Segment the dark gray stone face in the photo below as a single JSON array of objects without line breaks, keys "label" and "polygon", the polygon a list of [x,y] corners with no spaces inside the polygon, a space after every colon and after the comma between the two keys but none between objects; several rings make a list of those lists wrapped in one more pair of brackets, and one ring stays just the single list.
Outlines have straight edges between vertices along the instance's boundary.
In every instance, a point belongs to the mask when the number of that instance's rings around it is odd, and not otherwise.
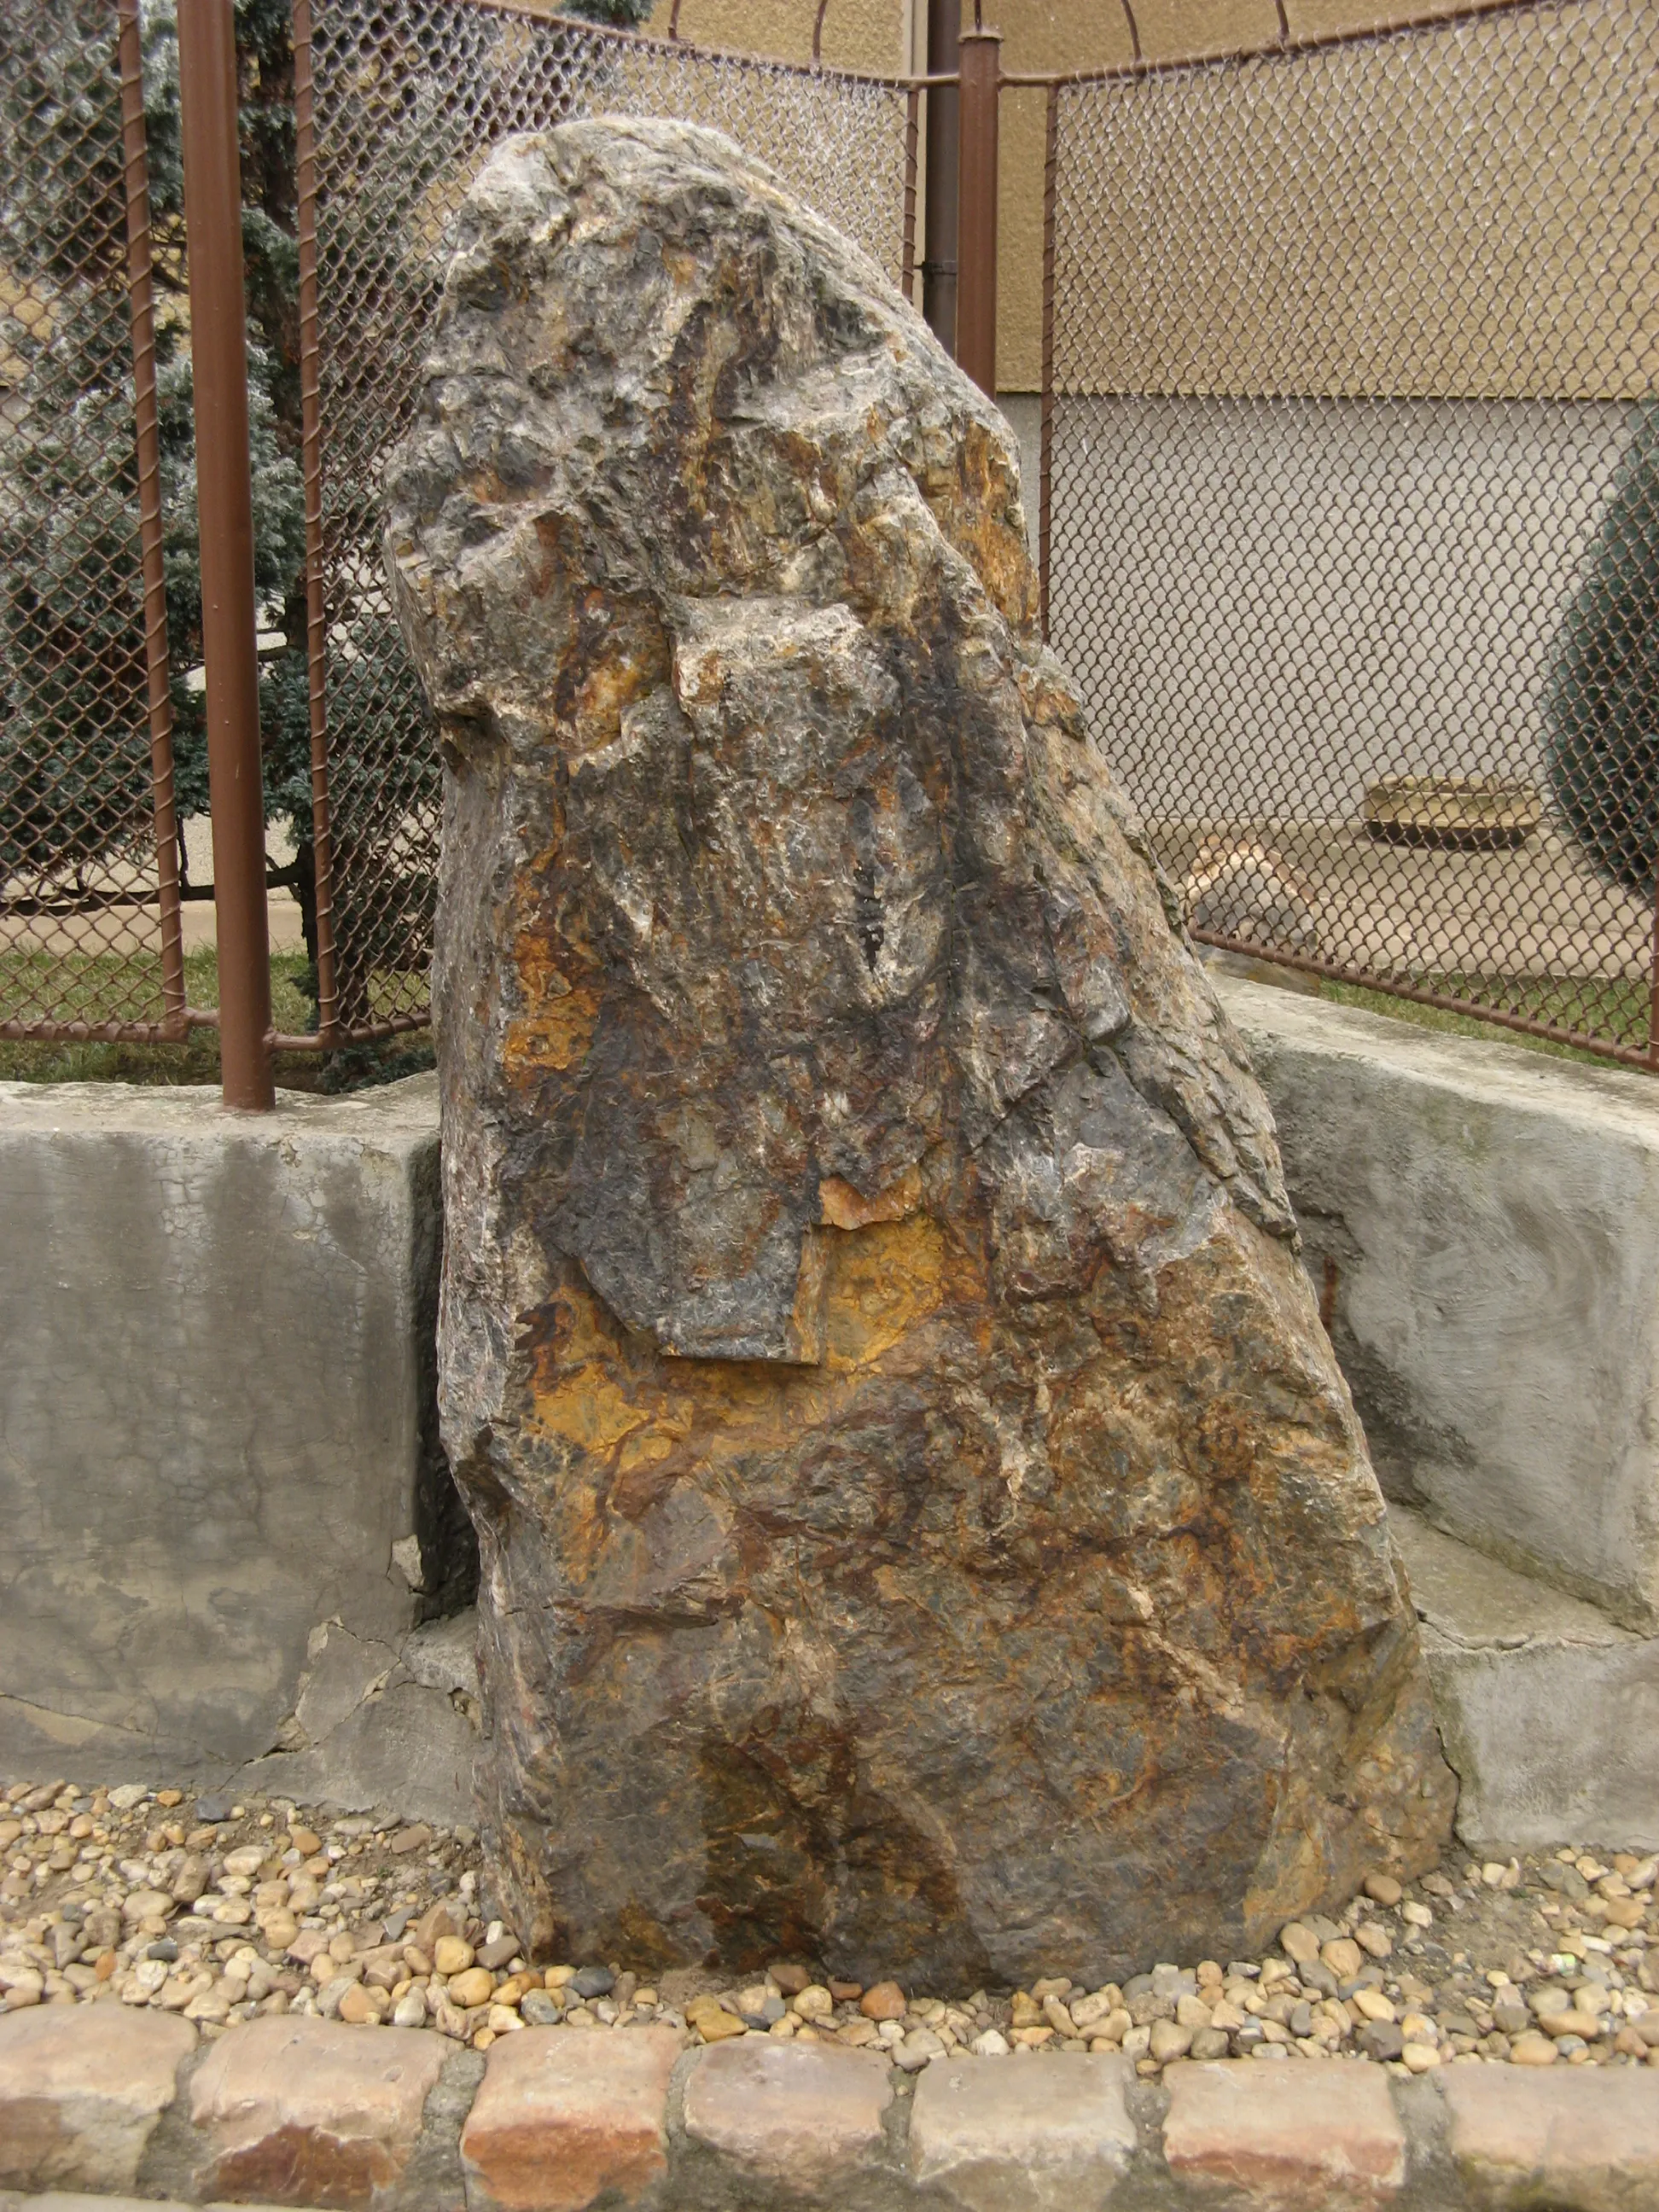
[{"label": "dark gray stone face", "polygon": [[1236,1955],[1293,1911],[1351,1892],[1365,1866],[1429,1863],[1451,1811],[1410,1613],[1361,1437],[1297,1261],[1269,1114],[1059,665],[1041,644],[1010,433],[875,270],[726,141],[684,125],[588,122],[502,148],[473,185],[417,425],[389,476],[386,555],[403,622],[444,732],[448,776],[435,984],[444,1097],[447,1251],[440,1349],[447,1446],[482,1533],[494,1847],[514,1923],[545,1948],[660,1962],[805,1950],[860,1978],[895,1966],[940,1978],[1104,1973],[1178,1948]]}]

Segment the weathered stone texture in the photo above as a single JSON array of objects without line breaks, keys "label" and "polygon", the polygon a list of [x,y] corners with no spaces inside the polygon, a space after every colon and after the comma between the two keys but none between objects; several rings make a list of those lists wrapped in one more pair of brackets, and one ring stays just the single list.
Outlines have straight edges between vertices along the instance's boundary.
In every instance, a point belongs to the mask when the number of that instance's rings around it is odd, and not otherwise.
[{"label": "weathered stone texture", "polygon": [[161,2114],[174,2099],[178,2069],[195,2047],[195,2029],[178,2017],[108,2007],[52,2006],[11,2013],[0,2020],[0,2187],[40,2191],[66,2188],[108,2192],[132,2188],[147,2145]]},{"label": "weathered stone texture", "polygon": [[921,2074],[915,2090],[908,2143],[910,2173],[966,2212],[1099,2212],[1127,2169],[1138,2138],[1124,2099],[1132,2069],[1121,2056],[1060,2051],[1036,2063],[962,2058],[933,2061]]},{"label": "weathered stone texture", "polygon": [[1388,2076],[1375,2064],[1261,2065],[1243,2060],[1214,2063],[1177,2063],[1165,2071],[1171,2101],[1164,2128],[1164,2152],[1171,2173],[1193,2185],[1237,2192],[1257,2212],[1376,2212],[1400,2194],[1407,2176],[1407,2138],[1389,2099]]},{"label": "weathered stone texture", "polygon": [[1268,1111],[1059,665],[1041,644],[1011,434],[870,264],[723,139],[676,124],[589,122],[500,149],[471,188],[418,422],[389,477],[388,564],[404,625],[441,726],[447,770],[435,994],[445,1116],[447,1263],[440,1338],[446,1444],[483,1534],[484,1662],[495,1733],[490,1820],[514,1923],[540,1947],[671,1960],[811,1954],[860,1978],[896,1961],[951,1982],[1246,1949],[1294,1911],[1351,1891],[1365,1865],[1426,1863],[1450,1815],[1412,1621],[1361,1437],[1298,1264]]},{"label": "weathered stone texture", "polygon": [[745,2034],[701,2053],[684,2085],[683,2112],[689,2139],[723,2154],[750,2172],[832,2194],[845,2191],[851,2169],[884,2148],[884,2114],[893,2100],[886,2055],[824,2043],[792,2043]]},{"label": "weathered stone texture", "polygon": [[1659,2202],[1659,2085],[1650,2069],[1606,2071],[1585,2068],[1548,2076],[1493,2068],[1449,2069],[1443,2086],[1449,2112],[1451,2155],[1472,2202],[1485,2212],[1644,2212]]},{"label": "weathered stone texture", "polygon": [[653,2188],[667,2173],[666,2106],[670,2080],[679,2050],[679,2037],[667,2027],[640,2027],[620,2037],[534,2027],[505,2038],[490,2049],[485,2077],[462,2134],[461,2152],[471,2212],[580,2212],[597,2199],[632,2203]]},{"label": "weathered stone texture", "polygon": [[195,2177],[198,2195],[312,2207],[361,2208],[395,2193],[419,2132],[425,2102],[442,2070],[446,2045],[436,2034],[393,2028],[370,2033],[328,2021],[267,2016],[240,2025],[216,2045],[191,2080],[189,2112],[199,2147]]}]

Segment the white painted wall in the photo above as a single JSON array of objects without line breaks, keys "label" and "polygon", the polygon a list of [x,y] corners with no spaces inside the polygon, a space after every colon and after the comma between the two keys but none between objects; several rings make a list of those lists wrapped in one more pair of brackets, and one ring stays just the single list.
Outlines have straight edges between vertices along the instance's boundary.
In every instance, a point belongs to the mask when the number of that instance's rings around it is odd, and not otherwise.
[{"label": "white painted wall", "polygon": [[[1079,681],[1112,761],[1147,815],[1156,819],[1354,820],[1367,782],[1385,773],[1486,773],[1542,778],[1540,701],[1556,633],[1632,423],[1633,408],[1620,402],[1280,400],[1061,398],[1056,404],[1051,637]],[[1020,437],[1034,548],[1039,459],[1037,402],[1010,395],[1002,402]]]}]

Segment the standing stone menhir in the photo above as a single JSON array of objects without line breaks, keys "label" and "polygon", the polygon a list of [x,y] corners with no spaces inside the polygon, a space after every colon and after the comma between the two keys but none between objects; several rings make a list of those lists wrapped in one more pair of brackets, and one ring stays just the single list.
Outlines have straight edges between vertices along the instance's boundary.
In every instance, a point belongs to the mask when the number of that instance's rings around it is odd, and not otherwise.
[{"label": "standing stone menhir", "polygon": [[447,1214],[440,1362],[447,1444],[483,1538],[484,1659],[495,1741],[484,1818],[514,1923],[544,1953],[747,1965],[786,1952],[958,1984],[1248,1952],[1293,1912],[1351,1893],[1368,1865],[1420,1869],[1447,1837],[1453,1787],[1437,1745],[1414,1627],[1362,1437],[1297,1258],[1269,1113],[1036,620],[1010,432],[871,264],[722,137],[670,123],[596,121],[501,148],[471,188],[417,423],[389,474],[388,562],[405,631],[441,726],[447,774],[435,973]]}]

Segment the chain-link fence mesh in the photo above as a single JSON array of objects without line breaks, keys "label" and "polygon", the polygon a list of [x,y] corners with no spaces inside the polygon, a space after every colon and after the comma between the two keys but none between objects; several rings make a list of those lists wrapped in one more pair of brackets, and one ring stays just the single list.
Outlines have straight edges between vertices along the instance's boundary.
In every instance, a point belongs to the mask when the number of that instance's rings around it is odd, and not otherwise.
[{"label": "chain-link fence mesh", "polygon": [[[0,9],[0,1034],[178,1035],[183,1021],[157,497],[154,370],[143,222],[144,155],[136,6],[118,19],[114,0],[4,0]],[[129,242],[129,198],[137,207],[137,271]],[[142,522],[149,523],[149,605]]]},{"label": "chain-link fence mesh", "polygon": [[[719,127],[774,167],[793,190],[865,247],[898,280],[905,269],[908,94],[901,85],[652,41],[465,0],[315,0],[308,40],[313,137],[321,434],[307,460],[320,469],[322,619],[314,635],[325,682],[327,818],[332,861],[318,897],[331,908],[332,978],[324,977],[325,1006],[343,1033],[361,1034],[419,1018],[426,1002],[438,841],[439,763],[434,734],[392,614],[381,569],[380,506],[384,459],[409,424],[460,201],[490,148],[507,136],[602,112],[670,116]],[[307,23],[295,17],[303,78]]]},{"label": "chain-link fence mesh", "polygon": [[1632,1060],[1654,1057],[1655,878],[1659,769],[1659,12],[1649,0],[1552,0],[1306,50],[1063,85],[1054,92],[1046,576],[1051,637],[1081,679],[1101,735],[1204,938],[1559,1034]]}]

